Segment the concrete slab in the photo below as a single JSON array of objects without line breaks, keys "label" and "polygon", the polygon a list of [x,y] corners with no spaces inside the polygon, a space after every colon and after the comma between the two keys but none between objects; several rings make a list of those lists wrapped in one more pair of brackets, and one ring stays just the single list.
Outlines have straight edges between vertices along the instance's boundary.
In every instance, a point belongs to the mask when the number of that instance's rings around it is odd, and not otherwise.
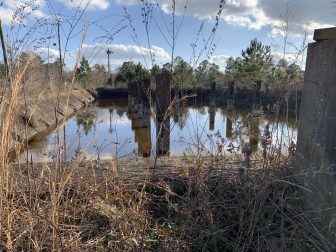
[{"label": "concrete slab", "polygon": [[312,38],[316,41],[329,40],[335,40],[336,38],[336,27],[330,27],[332,28],[316,29],[314,33],[314,38]]}]

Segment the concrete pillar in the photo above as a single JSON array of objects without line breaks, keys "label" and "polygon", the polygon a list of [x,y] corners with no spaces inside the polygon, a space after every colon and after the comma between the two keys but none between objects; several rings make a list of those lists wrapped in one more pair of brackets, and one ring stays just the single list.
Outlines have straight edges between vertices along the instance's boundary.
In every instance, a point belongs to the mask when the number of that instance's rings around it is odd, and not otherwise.
[{"label": "concrete pillar", "polygon": [[143,105],[149,105],[149,101],[150,87],[150,79],[144,79],[138,82],[138,84],[137,89],[138,87],[138,93],[140,101]]},{"label": "concrete pillar", "polygon": [[252,113],[255,117],[256,116],[260,114],[261,106],[261,81],[259,80],[255,82],[255,92],[254,99],[252,107]]},{"label": "concrete pillar", "polygon": [[251,150],[253,153],[258,151],[259,135],[260,134],[259,127],[259,118],[250,118],[249,125],[249,134],[250,146]]},{"label": "concrete pillar", "polygon": [[138,121],[137,114],[131,109],[130,113],[131,123],[131,129],[134,130],[139,127],[138,125]]},{"label": "concrete pillar", "polygon": [[212,82],[211,84],[210,97],[210,105],[211,107],[215,107],[216,105],[216,82]]},{"label": "concrete pillar", "polygon": [[166,72],[161,73],[156,76],[156,109],[157,115],[156,115],[159,121],[162,122],[167,111],[171,103],[171,75],[170,73],[165,71]]},{"label": "concrete pillar", "polygon": [[230,138],[232,137],[233,123],[231,119],[232,118],[227,117],[226,120],[226,138]]},{"label": "concrete pillar", "polygon": [[135,102],[136,100],[135,105],[135,111],[138,112],[141,107],[140,91],[142,87],[142,82],[139,80],[138,79],[135,83],[135,98],[136,96]]},{"label": "concrete pillar", "polygon": [[174,100],[176,101],[180,99],[180,91],[178,87],[175,87],[174,90]]},{"label": "concrete pillar", "polygon": [[[305,188],[310,189],[303,192],[308,206],[315,210],[328,209],[332,209],[336,207],[336,171],[335,167],[336,163],[336,97],[336,27],[334,28],[315,30],[314,39],[316,42],[309,44],[307,55],[307,59],[305,72],[303,93],[301,107],[296,157],[297,165],[307,175],[302,178]],[[334,210],[319,211],[323,224],[331,229],[336,230],[336,218]]]},{"label": "concrete pillar", "polygon": [[227,110],[230,111],[234,110],[234,97],[235,83],[234,81],[230,81],[228,84],[228,91],[227,106]]},{"label": "concrete pillar", "polygon": [[156,129],[157,135],[157,155],[160,156],[165,155],[169,155],[170,143],[170,117],[167,111],[171,103],[171,74],[166,71],[156,76],[156,123],[157,131]]},{"label": "concrete pillar", "polygon": [[134,108],[136,106],[137,102],[137,96],[136,87],[136,83],[135,81],[131,81],[130,83],[129,81],[130,93],[131,107]]},{"label": "concrete pillar", "polygon": [[134,97],[133,88],[133,81],[129,81],[127,85],[128,87],[128,103],[129,109],[130,111],[132,107],[134,102],[133,97]]},{"label": "concrete pillar", "polygon": [[131,86],[130,82],[127,83],[128,95],[128,107],[130,107],[131,103]]},{"label": "concrete pillar", "polygon": [[142,118],[145,113],[145,111],[149,106],[150,83],[150,79],[144,79],[140,81],[138,81],[137,90],[139,100],[138,109],[138,114],[139,118]]},{"label": "concrete pillar", "polygon": [[156,124],[157,130],[156,128],[157,134],[157,156],[169,156],[170,152],[170,117],[168,117],[167,120],[165,120],[162,122],[157,121]]},{"label": "concrete pillar", "polygon": [[209,130],[212,131],[214,130],[215,126],[215,119],[216,107],[215,109],[216,103],[216,83],[214,82],[211,83],[210,95],[210,99],[209,116]]},{"label": "concrete pillar", "polygon": [[134,129],[135,135],[135,140],[138,144],[138,154],[141,156],[145,157],[149,157],[151,154],[151,129],[150,118],[150,114],[145,114],[140,118],[136,118],[137,123],[136,124],[137,127]]},{"label": "concrete pillar", "polygon": [[141,156],[145,157],[149,157],[151,154],[151,114],[150,114],[147,109],[147,113],[142,114],[144,115],[139,116],[139,112],[135,112],[132,109],[130,113],[132,130],[134,130],[134,140],[138,145],[138,154]]},{"label": "concrete pillar", "polygon": [[216,111],[215,107],[210,107],[209,110],[209,130],[212,131],[214,130],[215,126],[215,117]]}]

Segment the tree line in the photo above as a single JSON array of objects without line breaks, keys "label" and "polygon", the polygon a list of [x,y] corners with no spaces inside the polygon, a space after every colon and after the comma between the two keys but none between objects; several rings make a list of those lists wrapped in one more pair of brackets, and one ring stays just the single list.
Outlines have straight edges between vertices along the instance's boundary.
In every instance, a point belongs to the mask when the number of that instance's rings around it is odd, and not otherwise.
[{"label": "tree line", "polygon": [[[220,66],[208,60],[203,60],[201,63],[194,67],[180,56],[176,57],[172,63],[167,63],[160,66],[156,64],[149,70],[140,63],[135,63],[132,61],[126,61],[118,68],[115,74],[108,73],[104,64],[97,64],[90,66],[89,61],[83,56],[79,65],[75,71],[75,76],[73,71],[63,71],[63,81],[68,81],[75,80],[86,88],[101,86],[108,86],[115,87],[124,85],[129,81],[146,78],[150,78],[154,79],[157,74],[164,69],[172,73],[173,83],[173,87],[184,88],[196,88],[198,87],[209,88],[212,82],[216,82],[217,86],[221,86],[225,87],[228,81],[235,81],[237,87],[245,89],[253,89],[256,81],[261,81],[264,90],[277,92],[284,91],[300,90],[302,87],[304,71],[297,64],[289,62],[285,59],[276,60],[269,45],[264,45],[255,38],[246,49],[242,50],[241,56],[235,58],[231,57],[227,60],[225,70],[221,71]],[[57,82],[59,79],[59,71],[60,67],[65,68],[65,63],[61,67],[58,58],[52,63],[45,63],[39,55],[35,54],[29,65],[29,71],[27,71],[32,77],[44,80],[48,79]],[[24,64],[30,56],[26,51],[19,56],[19,63]],[[0,73],[3,77],[5,72],[4,65],[0,63]]]},{"label": "tree line", "polygon": [[135,63],[131,61],[124,62],[118,69],[115,80],[116,83],[121,83],[143,78],[152,78],[163,69],[170,71],[173,77],[173,85],[182,88],[205,87],[210,87],[212,82],[216,82],[218,86],[222,85],[226,87],[228,81],[235,81],[237,87],[244,89],[254,89],[256,81],[261,81],[263,89],[267,91],[280,92],[285,92],[302,89],[304,72],[299,65],[290,62],[283,58],[277,60],[272,53],[271,46],[263,44],[254,38],[246,49],[242,50],[240,57],[231,57],[227,60],[225,70],[221,71],[219,65],[206,60],[202,61],[198,66],[194,67],[182,58],[177,56],[172,63],[167,63],[162,66],[154,65],[151,69],[147,69],[139,63]]}]

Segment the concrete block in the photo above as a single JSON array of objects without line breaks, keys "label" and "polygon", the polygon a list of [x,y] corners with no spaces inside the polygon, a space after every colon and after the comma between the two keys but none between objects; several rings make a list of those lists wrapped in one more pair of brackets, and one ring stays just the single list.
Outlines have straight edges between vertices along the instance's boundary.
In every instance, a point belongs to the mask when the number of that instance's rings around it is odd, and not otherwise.
[{"label": "concrete block", "polygon": [[332,40],[324,40],[309,45],[307,59],[301,108],[299,128],[297,153],[308,161],[312,167],[318,169],[322,166],[335,166],[336,162],[336,98],[336,86],[335,82],[336,78],[336,43]]},{"label": "concrete block", "polygon": [[148,105],[149,103],[150,85],[150,79],[144,79],[140,81],[139,80],[138,89],[139,99],[142,104],[144,105]]},{"label": "concrete block", "polygon": [[156,105],[157,117],[160,122],[163,120],[165,114],[166,114],[167,110],[171,103],[171,75],[168,71],[160,74],[159,73],[156,77]]},{"label": "concrete block", "polygon": [[[334,39],[323,40],[322,38],[329,38],[335,30],[328,30],[329,34],[324,31],[317,31],[316,36],[317,42],[309,44],[304,81],[304,86],[301,107],[298,137],[297,143],[296,164],[304,176],[300,176],[302,185],[307,189],[302,191],[303,197],[308,207],[316,211],[319,215],[326,230],[332,226],[331,220],[336,206],[336,119],[336,51],[336,44]],[[322,212],[318,211],[322,209],[331,209]],[[332,231],[336,231],[335,226]]]},{"label": "concrete block", "polygon": [[[157,141],[156,152],[158,156],[169,155],[170,145],[170,115],[166,114],[169,107],[171,103],[171,74],[168,72],[164,72],[157,75],[156,78],[156,123]],[[167,116],[165,119],[165,114]]]},{"label": "concrete block", "polygon": [[232,134],[233,130],[233,123],[231,119],[232,118],[227,117],[226,122],[226,138],[230,138],[229,139],[232,137],[233,133]]},{"label": "concrete block", "polygon": [[330,28],[316,29],[314,33],[314,38],[312,38],[316,41],[329,40],[335,40],[336,38],[336,27],[332,27]]},{"label": "concrete block", "polygon": [[166,120],[162,122],[156,122],[157,142],[156,150],[157,156],[169,156],[170,152],[170,117]]},{"label": "concrete block", "polygon": [[234,109],[234,99],[228,99],[227,102],[227,110],[229,111],[233,111]]},{"label": "concrete block", "polygon": [[216,109],[214,107],[210,107],[209,112],[209,130],[212,131],[215,129],[215,121]]}]

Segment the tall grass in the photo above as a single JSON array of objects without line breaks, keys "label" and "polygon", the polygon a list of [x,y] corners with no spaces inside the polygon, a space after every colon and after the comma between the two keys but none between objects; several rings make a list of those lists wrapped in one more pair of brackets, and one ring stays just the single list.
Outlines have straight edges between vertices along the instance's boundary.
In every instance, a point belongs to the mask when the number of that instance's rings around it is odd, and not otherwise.
[{"label": "tall grass", "polygon": [[[305,209],[299,196],[299,187],[295,179],[298,172],[293,165],[293,155],[282,155],[279,145],[268,146],[270,154],[251,160],[249,155],[239,155],[235,160],[224,155],[221,149],[207,150],[211,155],[195,155],[183,158],[170,159],[114,160],[100,162],[96,160],[86,160],[79,156],[68,162],[61,162],[61,155],[64,150],[57,129],[57,163],[34,163],[27,154],[25,163],[12,163],[9,158],[9,151],[16,147],[15,129],[19,110],[39,100],[28,97],[30,101],[22,106],[22,100],[25,100],[24,79],[30,61],[11,70],[11,82],[4,81],[0,106],[1,126],[0,137],[1,141],[0,194],[0,247],[12,251],[255,251],[315,250],[332,251],[335,247],[320,229],[319,225]],[[53,103],[59,104],[60,85],[50,82],[53,97],[59,97]],[[207,56],[212,53],[214,31],[207,39],[208,51]],[[178,32],[173,30],[172,61]],[[175,99],[165,114],[165,119],[171,117]],[[199,58],[195,49],[192,61],[197,62]],[[219,20],[224,1],[220,1],[221,5],[217,15]],[[55,118],[56,126],[63,126],[62,121]],[[204,148],[204,144],[197,139],[195,144]],[[77,20],[75,17],[71,26],[72,32]],[[214,26],[216,32],[218,25],[218,19]],[[140,174],[134,167],[141,167]],[[171,20],[175,22],[174,12]],[[27,138],[22,140],[27,144]]]},{"label": "tall grass", "polygon": [[[321,231],[319,222],[314,219],[312,213],[305,210],[300,197],[299,187],[295,178],[299,171],[294,168],[292,155],[282,155],[277,146],[270,145],[268,155],[262,157],[256,156],[247,163],[238,155],[235,159],[229,158],[218,148],[203,151],[213,154],[208,156],[196,155],[183,158],[167,159],[93,161],[85,160],[79,156],[66,163],[36,163],[28,161],[22,164],[10,162],[7,155],[14,143],[12,135],[17,113],[20,108],[18,100],[22,97],[22,76],[26,69],[25,66],[13,79],[12,85],[7,89],[8,95],[1,105],[2,124],[1,139],[2,162],[1,169],[1,228],[0,233],[1,245],[11,251],[181,251],[226,251],[277,250],[310,250],[331,251],[335,248],[326,234]],[[175,100],[164,117],[171,116]],[[204,143],[200,142],[196,145],[205,147]],[[57,144],[59,149],[61,154],[62,144]],[[142,167],[140,174],[137,167]]]}]

